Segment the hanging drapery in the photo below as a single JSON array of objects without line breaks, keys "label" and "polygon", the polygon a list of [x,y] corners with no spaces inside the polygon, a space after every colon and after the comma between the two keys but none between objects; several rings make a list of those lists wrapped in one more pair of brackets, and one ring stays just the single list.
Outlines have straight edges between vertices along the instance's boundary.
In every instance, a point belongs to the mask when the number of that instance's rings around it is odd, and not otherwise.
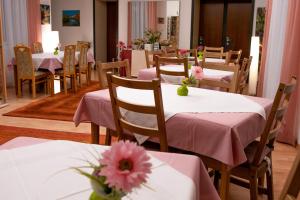
[{"label": "hanging drapery", "polygon": [[267,52],[265,64],[264,80],[263,85],[263,96],[268,98],[273,99],[276,93],[276,91],[280,81],[281,66],[283,55],[284,42],[286,30],[285,30],[287,15],[288,5],[288,1],[276,0],[272,0],[272,11],[271,16],[269,33],[268,37]]},{"label": "hanging drapery", "polygon": [[[14,46],[18,43],[28,44],[27,13],[27,1],[21,0],[3,0],[2,2],[3,14],[2,12],[3,22],[3,44],[5,59],[4,58],[5,63],[4,66],[8,65],[14,56]],[[13,72],[11,68],[9,68],[6,76],[7,80],[7,85],[10,86],[14,84],[13,77]]]},{"label": "hanging drapery", "polygon": [[148,29],[150,29],[156,31],[157,29],[157,2],[139,1],[130,1],[128,5],[128,41],[132,41],[135,39],[140,38],[144,38],[144,32]]},{"label": "hanging drapery", "polygon": [[263,84],[264,80],[265,68],[267,52],[268,42],[270,27],[271,16],[272,10],[272,1],[274,0],[269,0],[267,1],[265,18],[264,31],[262,45],[261,61],[260,66],[259,77],[257,89],[258,90],[257,92],[258,96],[262,96],[263,92]]},{"label": "hanging drapery", "polygon": [[32,46],[33,42],[42,42],[41,33],[41,17],[40,4],[40,0],[27,0],[27,11],[28,15],[27,19],[28,27],[28,42],[29,46]]},{"label": "hanging drapery", "polygon": [[151,1],[153,2],[147,2],[148,12],[148,29],[155,30],[157,30],[157,2],[155,1]]},{"label": "hanging drapery", "polygon": [[[300,102],[300,89],[299,85],[300,77],[300,59],[299,55],[300,43],[300,0],[289,0],[287,22],[286,29],[286,33],[283,58],[282,66],[281,71],[281,80],[285,82],[290,81],[292,75],[298,77],[298,82],[297,87],[294,94],[292,95],[289,106],[283,125],[284,128],[282,133],[279,136],[278,140],[287,143],[294,145],[296,144],[296,140],[300,135],[300,128],[299,124],[300,116],[300,112],[299,108]],[[300,138],[298,138],[298,142],[300,143]]]}]

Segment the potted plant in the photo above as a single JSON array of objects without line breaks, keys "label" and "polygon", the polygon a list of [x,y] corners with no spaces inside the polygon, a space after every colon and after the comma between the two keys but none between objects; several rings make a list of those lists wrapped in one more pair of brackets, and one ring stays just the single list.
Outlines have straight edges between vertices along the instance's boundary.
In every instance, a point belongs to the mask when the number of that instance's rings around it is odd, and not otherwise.
[{"label": "potted plant", "polygon": [[153,51],[153,47],[155,43],[158,43],[158,44],[159,45],[159,41],[161,34],[162,33],[158,31],[154,31],[150,29],[149,29],[145,31],[145,38],[146,44],[144,44],[144,49],[146,50]]},{"label": "potted plant", "polygon": [[144,44],[144,40],[141,38],[136,38],[138,39],[134,39],[132,42],[133,46],[133,49],[138,49],[136,50],[142,49],[142,47]]}]

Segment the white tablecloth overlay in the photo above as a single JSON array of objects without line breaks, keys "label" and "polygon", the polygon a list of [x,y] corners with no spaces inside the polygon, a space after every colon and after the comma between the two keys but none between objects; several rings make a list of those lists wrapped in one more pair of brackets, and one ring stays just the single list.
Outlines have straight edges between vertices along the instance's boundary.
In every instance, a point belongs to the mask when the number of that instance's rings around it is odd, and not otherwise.
[{"label": "white tablecloth overlay", "polygon": [[[236,112],[238,113],[243,112],[256,113],[260,115],[266,120],[266,114],[264,108],[260,105],[242,95],[198,88],[190,87],[188,96],[178,96],[177,91],[178,85],[162,84],[163,105],[164,109],[165,119],[166,121],[178,113],[223,113],[227,112],[232,113]],[[140,105],[154,105],[154,99],[153,92],[144,90],[132,89],[122,87],[118,87],[117,92],[118,98],[124,101]],[[138,113],[138,114],[130,111],[122,110],[122,115],[129,121],[135,124],[141,125],[154,128],[157,127],[157,122],[155,116],[153,115]],[[136,138],[140,144],[142,143],[149,138],[135,134]]]},{"label": "white tablecloth overlay", "polygon": [[[225,59],[217,58],[205,58],[205,62],[220,63],[225,63]],[[201,61],[203,60],[198,58],[198,62],[203,62]]]},{"label": "white tablecloth overlay", "polygon": [[[233,72],[229,71],[227,71],[208,69],[204,68],[203,71],[205,77],[207,78],[216,79],[220,79],[228,77],[232,78],[231,77],[233,76]],[[167,75],[161,74],[161,79],[162,77],[163,82],[175,84],[181,84],[184,77]],[[184,70],[182,65],[164,65],[166,66],[162,66],[159,68],[166,71],[179,72],[183,72]],[[192,70],[190,68],[189,73],[189,77],[192,73]],[[193,65],[192,69],[194,67]]]},{"label": "white tablecloth overlay", "polygon": [[[62,199],[83,200],[88,198],[92,191],[89,180],[85,177],[69,168],[72,167],[86,166],[88,164],[83,160],[87,160],[98,163],[93,155],[99,157],[100,153],[110,148],[105,146],[93,145],[67,141],[51,141],[45,143],[8,150],[0,150],[0,199],[19,200],[47,200]],[[193,180],[177,171],[173,168],[151,156],[152,172],[148,179],[146,186],[143,186],[127,196],[122,200],[137,199],[142,200],[159,199],[163,200],[168,199],[196,199],[196,190]],[[90,168],[85,170],[91,172]]]},{"label": "white tablecloth overlay", "polygon": [[[40,66],[44,59],[56,59],[61,63],[63,63],[64,53],[64,51],[60,51],[59,50],[58,55],[54,55],[54,53],[52,52],[48,52],[42,53],[32,54],[32,60],[33,64],[37,69]],[[78,63],[80,52],[76,51],[75,54],[76,65]]]}]

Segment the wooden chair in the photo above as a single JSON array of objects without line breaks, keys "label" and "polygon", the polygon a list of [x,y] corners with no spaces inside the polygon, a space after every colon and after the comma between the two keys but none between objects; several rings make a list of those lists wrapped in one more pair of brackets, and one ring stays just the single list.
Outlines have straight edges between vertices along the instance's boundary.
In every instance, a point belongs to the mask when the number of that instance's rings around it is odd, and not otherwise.
[{"label": "wooden chair", "polygon": [[[112,74],[111,72],[107,72],[107,79],[109,88],[112,107],[115,123],[117,136],[121,139],[125,137],[124,134],[126,131],[131,133],[135,133],[146,136],[151,137],[155,137],[159,138],[161,151],[168,151],[168,146],[167,139],[165,122],[161,88],[160,82],[157,78],[151,81],[145,81],[137,80],[122,78]],[[126,87],[126,88],[146,90],[153,91],[154,97],[155,106],[146,106],[134,104],[120,100],[118,97],[116,89],[119,86]],[[133,123],[128,121],[121,115],[120,108],[125,109],[129,111],[146,114],[151,114],[156,116],[157,120],[157,128],[150,128],[139,125]]]},{"label": "wooden chair", "polygon": [[42,83],[44,83],[45,89],[47,91],[49,73],[40,71],[36,71],[35,68],[32,63],[32,55],[31,50],[28,46],[18,46],[14,47],[14,50],[17,68],[18,86],[18,97],[21,97],[22,93],[22,82],[26,81],[27,80],[31,81],[32,97],[33,98],[37,97],[36,96],[36,85]]},{"label": "wooden chair", "polygon": [[[188,56],[188,60],[194,62],[193,64],[196,66],[198,66],[199,65],[198,60],[198,54],[197,49],[188,49],[187,51],[186,49],[186,53]],[[176,53],[178,58],[183,58],[187,56],[185,55],[181,55],[179,48],[178,50],[177,48]]]},{"label": "wooden chair", "polygon": [[229,82],[222,80],[205,79],[199,80],[197,82],[198,87],[208,86],[211,87],[215,88],[220,88],[224,90],[229,92],[234,93],[236,92],[237,84],[237,79],[239,70],[239,66],[237,65],[215,64],[217,63],[205,63],[207,64],[203,65],[203,68],[215,70],[228,71],[233,72],[233,75],[230,81]]},{"label": "wooden chair", "polygon": [[248,57],[250,58],[244,58],[240,69],[239,72],[237,83],[237,93],[242,94],[243,94],[244,90],[246,87],[248,82],[249,76],[250,68],[252,61],[252,56]]},{"label": "wooden chair", "polygon": [[[98,76],[101,90],[102,89],[104,89],[108,87],[108,85],[106,77],[106,73],[110,71],[114,73],[114,74],[118,74],[122,76],[130,77],[130,69],[129,62],[126,58],[126,60],[114,62],[105,63],[97,62]],[[124,69],[123,71],[121,70]]]},{"label": "wooden chair", "polygon": [[43,50],[42,43],[38,42],[34,42],[33,45],[33,53],[43,53]]},{"label": "wooden chair", "polygon": [[[156,65],[156,72],[157,78],[161,79],[161,75],[179,76],[183,76],[187,78],[189,77],[188,60],[188,58],[175,58],[161,57],[157,56],[155,57]],[[166,64],[170,64],[183,65],[184,69],[184,71],[180,71],[178,72],[165,70],[161,69],[161,66]]]},{"label": "wooden chair", "polygon": [[300,149],[298,146],[298,152],[286,181],[280,196],[279,200],[296,200],[299,195],[300,187]]},{"label": "wooden chair", "polygon": [[224,47],[209,47],[205,46],[204,49],[203,53],[203,57],[205,57],[205,54],[207,58],[208,54],[210,58],[218,58],[222,59],[224,55],[223,52],[224,54]]},{"label": "wooden chair", "polygon": [[146,63],[147,67],[148,68],[155,67],[155,63],[156,65],[154,58],[156,55],[160,56],[164,53],[161,51],[151,51],[145,50]]},{"label": "wooden chair", "polygon": [[90,77],[89,73],[87,57],[88,45],[84,44],[83,43],[80,47],[80,52],[78,64],[76,67],[76,74],[79,78],[79,85],[81,88],[82,84],[81,74],[85,74],[86,76],[86,81],[88,86],[90,81],[89,78]]},{"label": "wooden chair", "polygon": [[[290,97],[296,86],[297,79],[293,76],[291,82],[288,84],[280,83],[269,115],[265,126],[259,141],[255,141],[249,144],[244,150],[247,157],[247,161],[231,170],[232,177],[231,178],[231,182],[240,185],[244,187],[250,187],[250,200],[257,200],[258,190],[262,193],[267,194],[269,200],[273,199],[273,187],[272,164],[272,152],[274,148],[274,142],[277,136],[281,129],[282,120],[286,111],[288,107]],[[262,179],[266,173],[267,188],[263,188],[263,185],[258,185],[258,179]],[[249,184],[243,180],[241,179],[245,179],[249,181]],[[299,179],[296,181],[299,182]],[[297,187],[299,188],[299,184]]]},{"label": "wooden chair", "polygon": [[172,47],[165,47],[167,48],[163,49],[163,57],[177,57],[178,53],[177,55],[177,50],[179,49]]},{"label": "wooden chair", "polygon": [[76,51],[80,51],[81,50],[81,46],[83,45],[87,45],[89,49],[91,45],[91,43],[87,41],[77,41],[76,47]]},{"label": "wooden chair", "polygon": [[241,54],[242,54],[242,50],[234,51],[230,50],[229,49],[227,58],[226,63],[240,64]]},{"label": "wooden chair", "polygon": [[[56,75],[60,76],[60,80],[64,81],[63,82],[64,89],[64,93],[67,94],[67,78],[70,78],[72,87],[74,92],[77,92],[76,75],[75,58],[75,54],[76,46],[74,45],[66,45],[64,49],[64,50],[63,69],[56,72]],[[54,87],[52,85],[52,92]],[[53,85],[53,80],[52,83]]]}]

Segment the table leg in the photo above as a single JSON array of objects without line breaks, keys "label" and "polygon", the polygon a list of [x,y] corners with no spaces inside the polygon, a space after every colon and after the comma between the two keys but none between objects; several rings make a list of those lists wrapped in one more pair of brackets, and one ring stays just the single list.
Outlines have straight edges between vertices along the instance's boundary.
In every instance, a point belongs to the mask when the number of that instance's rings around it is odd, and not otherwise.
[{"label": "table leg", "polygon": [[230,198],[228,196],[229,192],[230,170],[228,166],[228,165],[222,163],[221,170],[221,179],[220,196],[221,200],[226,200]]},{"label": "table leg", "polygon": [[87,82],[90,83],[91,79],[91,72],[93,63],[89,62],[91,63],[88,63],[88,70],[87,68],[88,72],[88,78]]},{"label": "table leg", "polygon": [[91,143],[94,144],[99,144],[99,125],[95,124],[96,123],[91,122]]},{"label": "table leg", "polygon": [[50,87],[49,90],[50,88],[50,95],[53,96],[54,94],[54,74],[51,74],[50,77],[50,85],[49,83]]},{"label": "table leg", "polygon": [[109,145],[107,146],[111,145],[111,130],[108,128],[106,128],[105,144],[105,145]]}]

